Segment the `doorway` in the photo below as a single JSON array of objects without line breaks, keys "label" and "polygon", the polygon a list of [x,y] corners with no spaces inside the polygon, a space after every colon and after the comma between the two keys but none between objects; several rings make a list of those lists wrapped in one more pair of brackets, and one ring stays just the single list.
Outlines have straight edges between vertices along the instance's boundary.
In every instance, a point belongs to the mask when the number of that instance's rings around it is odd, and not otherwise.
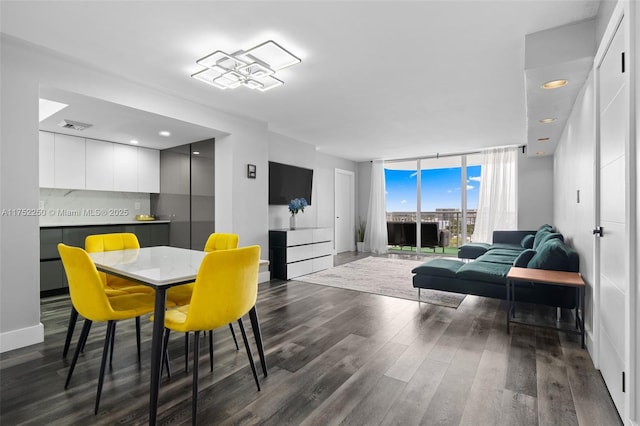
[{"label": "doorway", "polygon": [[355,173],[347,170],[335,169],[335,199],[334,204],[335,212],[334,237],[336,253],[340,253],[355,250]]}]

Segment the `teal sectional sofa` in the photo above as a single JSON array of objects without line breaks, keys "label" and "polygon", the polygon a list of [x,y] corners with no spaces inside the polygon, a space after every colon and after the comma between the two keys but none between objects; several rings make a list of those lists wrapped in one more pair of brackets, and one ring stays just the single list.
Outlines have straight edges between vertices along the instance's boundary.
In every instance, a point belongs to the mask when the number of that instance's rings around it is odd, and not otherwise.
[{"label": "teal sectional sofa", "polygon": [[[564,271],[579,272],[579,256],[574,249],[565,244],[562,234],[555,232],[551,226],[545,224],[536,231],[494,231],[494,244],[484,247],[483,253],[478,255],[473,261],[465,262],[456,259],[444,258],[432,259],[413,269],[413,287],[419,289],[432,289],[502,299],[506,299],[506,275],[512,266]],[[517,283],[516,301],[542,304],[572,309],[577,305],[575,290],[571,288],[540,284],[526,283]]]}]

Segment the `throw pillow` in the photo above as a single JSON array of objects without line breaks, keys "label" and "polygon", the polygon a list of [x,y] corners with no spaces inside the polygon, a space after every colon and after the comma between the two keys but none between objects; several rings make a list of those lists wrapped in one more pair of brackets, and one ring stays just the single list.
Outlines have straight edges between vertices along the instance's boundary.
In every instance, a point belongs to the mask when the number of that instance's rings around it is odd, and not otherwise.
[{"label": "throw pillow", "polygon": [[523,237],[523,238],[521,241],[521,246],[526,249],[532,249],[535,237],[535,236],[530,234]]},{"label": "throw pillow", "polygon": [[539,247],[536,254],[530,260],[527,265],[528,268],[551,270],[565,271],[569,270],[569,257],[564,242],[559,239],[552,239],[547,241]]},{"label": "throw pillow", "polygon": [[528,264],[532,258],[536,255],[537,251],[530,249],[524,249],[526,250],[522,251],[514,261],[513,264],[514,267],[520,267],[524,268],[528,267]]}]

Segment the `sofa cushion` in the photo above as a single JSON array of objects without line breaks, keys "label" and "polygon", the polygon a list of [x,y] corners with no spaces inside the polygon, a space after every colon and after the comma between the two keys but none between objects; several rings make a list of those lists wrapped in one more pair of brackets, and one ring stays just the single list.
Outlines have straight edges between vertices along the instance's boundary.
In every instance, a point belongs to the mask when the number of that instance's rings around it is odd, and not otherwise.
[{"label": "sofa cushion", "polygon": [[497,263],[507,264],[512,265],[515,260],[519,254],[519,252],[504,250],[490,250],[485,254],[479,257],[477,261]]},{"label": "sofa cushion", "polygon": [[518,267],[524,268],[528,267],[528,265],[529,261],[538,253],[534,250],[530,249],[526,249],[520,253],[513,263],[513,266]]},{"label": "sofa cushion", "polygon": [[569,250],[562,240],[558,239],[551,239],[539,246],[536,253],[527,264],[528,269],[529,268],[564,271],[570,270],[569,254]]},{"label": "sofa cushion", "polygon": [[490,244],[486,243],[468,243],[459,247],[458,252],[458,257],[466,259],[475,259],[485,253],[486,253],[490,246]]},{"label": "sofa cushion", "polygon": [[531,249],[533,246],[534,241],[535,237],[534,235],[526,235],[521,241],[521,246],[525,249]]},{"label": "sofa cushion", "polygon": [[495,243],[490,246],[490,247],[488,251],[491,251],[503,249],[515,251],[519,253],[519,252],[523,250],[523,248],[520,244],[520,243],[515,244],[507,243]]},{"label": "sofa cushion", "polygon": [[442,259],[438,258],[436,259],[432,259],[413,269],[411,273],[418,274],[425,274],[442,277],[447,277],[454,278],[460,267],[464,265],[464,262],[453,259]]},{"label": "sofa cushion", "polygon": [[506,283],[506,276],[512,265],[510,264],[505,264],[479,261],[475,261],[464,264],[458,271],[456,275],[458,279],[504,284]]},{"label": "sofa cushion", "polygon": [[548,240],[553,239],[559,239],[564,241],[562,234],[544,230],[536,232],[534,239],[534,243],[531,249],[538,250],[538,247]]}]

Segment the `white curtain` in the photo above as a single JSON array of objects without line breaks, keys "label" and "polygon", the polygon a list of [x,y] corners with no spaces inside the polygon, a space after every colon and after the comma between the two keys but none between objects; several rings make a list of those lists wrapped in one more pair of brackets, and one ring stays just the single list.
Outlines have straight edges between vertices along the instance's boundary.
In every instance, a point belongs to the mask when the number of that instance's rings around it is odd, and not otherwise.
[{"label": "white curtain", "polygon": [[378,254],[387,252],[388,240],[387,235],[386,212],[384,163],[380,160],[372,161],[370,196],[364,240],[365,251],[369,251]]},{"label": "white curtain", "polygon": [[483,158],[481,168],[481,176],[477,216],[472,241],[477,242],[492,242],[492,235],[494,230],[508,230],[517,228],[517,202],[516,198],[517,172],[517,146],[508,148],[500,148],[483,151]]}]

